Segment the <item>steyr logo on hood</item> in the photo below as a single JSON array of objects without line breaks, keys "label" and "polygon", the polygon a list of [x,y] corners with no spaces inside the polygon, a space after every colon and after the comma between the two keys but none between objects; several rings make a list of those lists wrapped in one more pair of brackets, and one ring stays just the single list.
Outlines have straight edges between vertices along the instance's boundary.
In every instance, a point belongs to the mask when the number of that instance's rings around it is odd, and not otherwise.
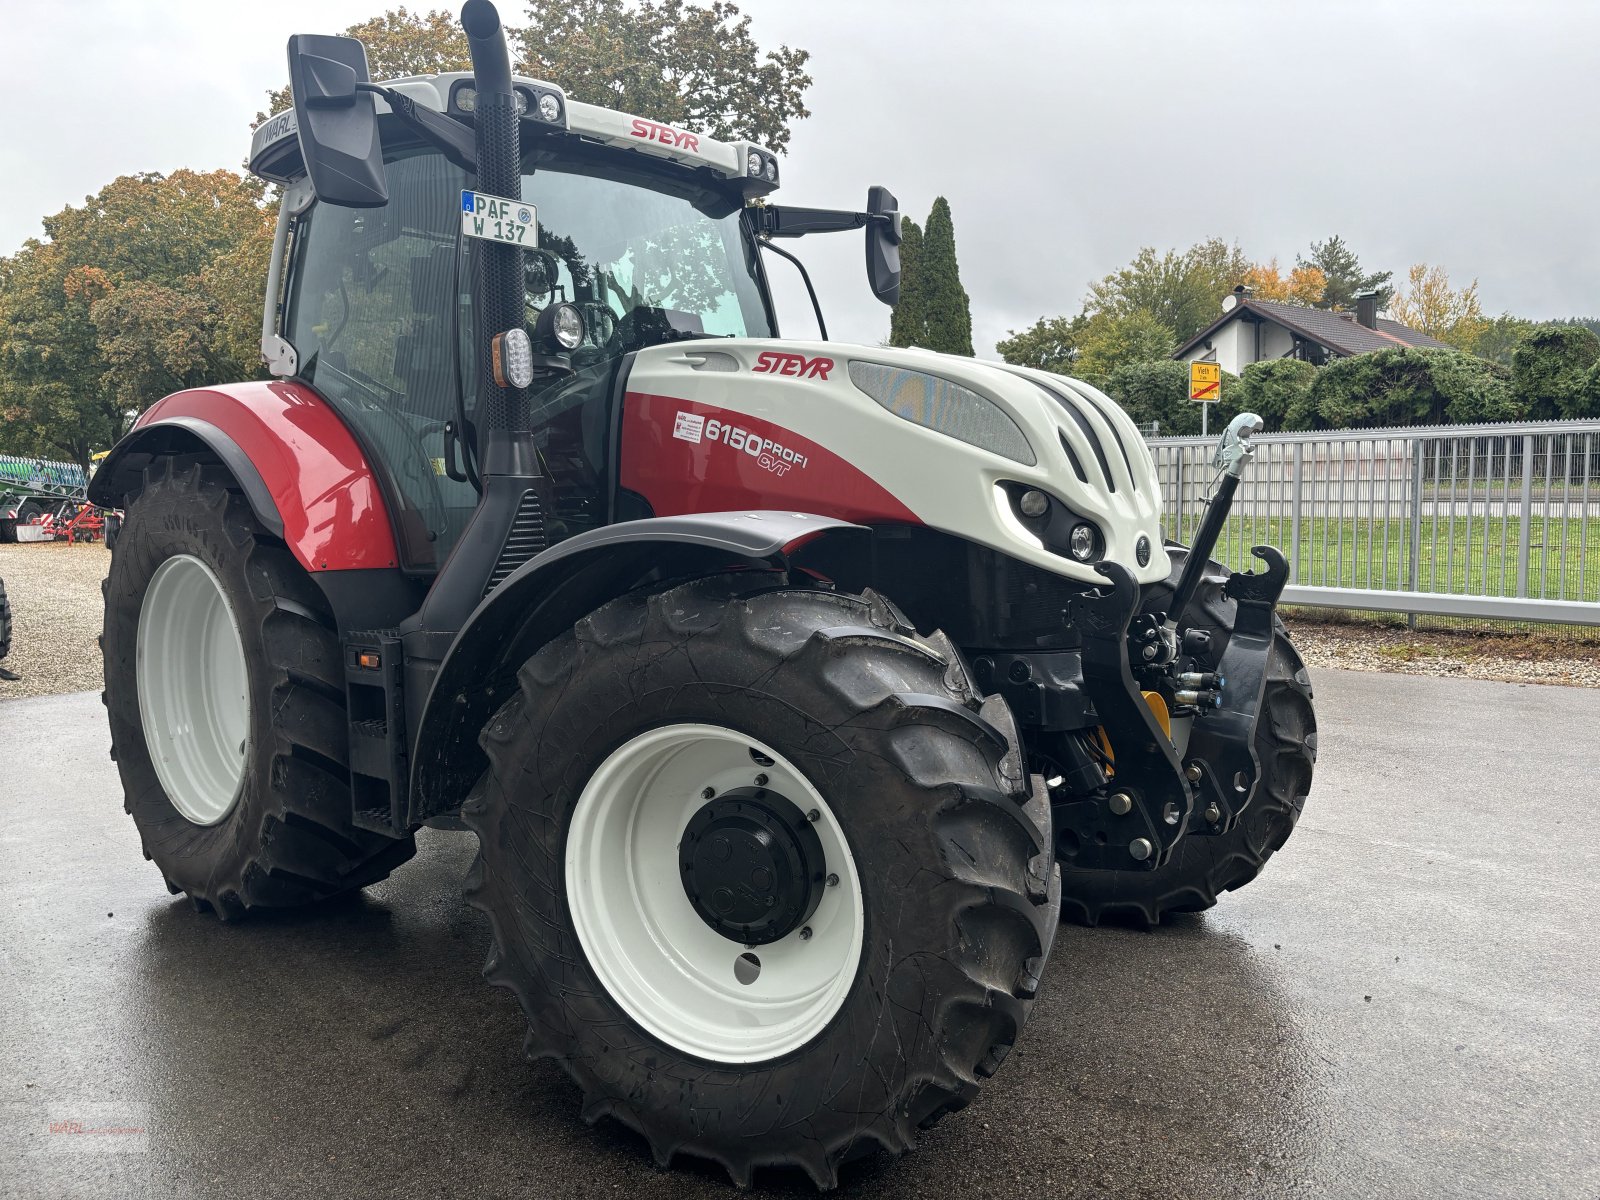
[{"label": "steyr logo on hood", "polygon": [[835,360],[824,357],[811,358],[795,353],[769,351],[760,353],[753,369],[754,373],[769,373],[827,380]]},{"label": "steyr logo on hood", "polygon": [[631,136],[698,153],[699,149],[699,140],[697,135],[684,131],[676,130],[669,126],[639,118],[633,118],[631,125]]}]

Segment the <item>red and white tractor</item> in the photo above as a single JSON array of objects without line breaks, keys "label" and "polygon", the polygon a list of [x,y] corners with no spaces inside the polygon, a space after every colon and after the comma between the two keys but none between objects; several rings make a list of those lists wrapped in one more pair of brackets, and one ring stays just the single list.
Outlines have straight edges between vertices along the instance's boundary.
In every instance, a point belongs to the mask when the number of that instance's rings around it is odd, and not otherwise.
[{"label": "red and white tractor", "polygon": [[103,647],[110,726],[129,811],[170,890],[229,921],[257,909],[309,904],[379,881],[412,856],[418,827],[471,828],[481,847],[466,887],[494,931],[485,975],[514,992],[529,1020],[528,1053],[557,1060],[582,1089],[584,1118],[614,1117],[644,1134],[663,1165],[682,1153],[719,1161],[739,1183],[765,1164],[797,1166],[825,1187],[850,1157],[908,1149],[920,1129],[967,1103],[1016,1042],[1039,990],[1058,921],[1200,910],[1250,879],[1291,832],[1311,780],[1316,734],[1306,673],[1273,613],[1287,565],[1267,548],[1258,574],[1232,574],[1207,560],[1250,450],[1246,418],[1223,438],[1217,494],[1192,551],[1162,541],[1153,461],[1129,417],[1097,390],[1057,375],[929,352],[787,339],[778,330],[765,269],[778,239],[862,229],[871,289],[892,304],[900,286],[896,200],[876,187],[860,213],[781,206],[775,154],[569,99],[557,85],[513,76],[495,8],[469,0],[462,13],[475,70],[371,84],[359,42],[312,35],[289,40],[294,107],[257,128],[250,167],[283,190],[264,307],[263,350],[274,379],[185,390],[151,406],[94,477],[93,502],[126,511],[108,580]]}]

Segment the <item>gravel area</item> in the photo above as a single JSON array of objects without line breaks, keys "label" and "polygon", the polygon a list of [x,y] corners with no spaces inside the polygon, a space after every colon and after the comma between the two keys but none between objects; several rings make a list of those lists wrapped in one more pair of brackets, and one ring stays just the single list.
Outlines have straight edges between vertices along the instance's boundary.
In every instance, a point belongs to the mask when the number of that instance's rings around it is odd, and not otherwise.
[{"label": "gravel area", "polygon": [[[1415,631],[1366,623],[1346,624],[1319,621],[1302,613],[1291,615],[1289,623],[1296,643],[1310,666],[1518,682],[1600,687],[1600,644],[1556,634]],[[0,682],[0,700],[101,689],[101,664],[97,643],[102,617],[101,584],[111,557],[103,545],[44,544],[0,546],[0,579],[4,579],[17,623],[11,655],[3,664],[23,678],[17,683]]]},{"label": "gravel area", "polygon": [[1364,623],[1341,624],[1293,616],[1287,620],[1295,644],[1309,666],[1417,675],[1457,677],[1508,682],[1600,687],[1600,644],[1554,633],[1526,632],[1419,631]]},{"label": "gravel area", "polygon": [[103,685],[98,639],[102,624],[102,582],[109,568],[110,554],[101,542],[78,544],[54,543],[0,545],[0,579],[4,580],[14,617],[13,649],[2,665],[22,678],[19,682],[0,681],[0,700],[101,689]]}]

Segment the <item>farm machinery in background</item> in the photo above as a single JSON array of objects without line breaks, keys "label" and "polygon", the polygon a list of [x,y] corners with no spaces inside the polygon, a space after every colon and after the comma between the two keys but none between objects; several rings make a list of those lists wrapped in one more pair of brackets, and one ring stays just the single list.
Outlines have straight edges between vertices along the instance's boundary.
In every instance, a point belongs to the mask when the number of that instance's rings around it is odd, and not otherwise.
[{"label": "farm machinery in background", "polygon": [[78,464],[13,456],[0,456],[0,543],[66,541],[70,543],[104,540],[113,543],[121,514],[99,508],[87,499],[88,476]]}]

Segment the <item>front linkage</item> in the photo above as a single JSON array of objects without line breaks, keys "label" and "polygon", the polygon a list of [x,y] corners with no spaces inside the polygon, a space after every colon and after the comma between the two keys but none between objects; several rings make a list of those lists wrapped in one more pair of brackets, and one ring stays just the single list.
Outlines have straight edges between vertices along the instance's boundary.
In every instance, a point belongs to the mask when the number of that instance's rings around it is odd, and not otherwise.
[{"label": "front linkage", "polygon": [[[1274,632],[1274,610],[1288,578],[1288,561],[1273,546],[1256,546],[1251,552],[1266,565],[1260,573],[1233,573],[1221,585],[1221,594],[1236,603],[1236,618],[1224,641],[1209,629],[1190,626],[1185,619],[1206,581],[1206,567],[1228,515],[1240,478],[1255,454],[1249,438],[1261,428],[1260,417],[1240,413],[1224,433],[1215,456],[1220,478],[1164,610],[1152,610],[1128,569],[1110,561],[1097,567],[1108,586],[1076,598],[1068,614],[1082,641],[1083,672],[1104,734],[1093,761],[1078,768],[1071,798],[1055,804],[1058,844],[1074,867],[1108,870],[1155,869],[1165,864],[1186,834],[1220,835],[1232,830],[1254,795],[1261,770],[1255,747]],[[1181,755],[1168,730],[1170,719],[1193,719]]]}]

